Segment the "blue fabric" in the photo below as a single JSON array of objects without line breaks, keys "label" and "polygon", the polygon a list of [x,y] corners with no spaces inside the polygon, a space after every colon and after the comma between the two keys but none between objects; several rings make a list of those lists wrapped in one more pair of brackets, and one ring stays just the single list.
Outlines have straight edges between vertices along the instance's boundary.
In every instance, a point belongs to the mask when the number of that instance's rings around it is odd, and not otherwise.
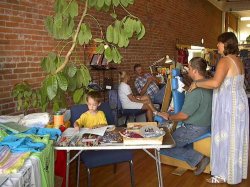
[{"label": "blue fabric", "polygon": [[153,100],[151,101],[155,104],[162,104],[165,92],[166,85],[164,86],[160,89],[159,90],[156,94],[153,95]]},{"label": "blue fabric", "polygon": [[61,131],[59,129],[45,128],[31,127],[33,128],[31,128],[28,130],[22,133],[26,134],[30,134],[41,135],[43,135],[41,136],[49,134],[50,135],[50,139],[52,140],[56,140],[61,134]]},{"label": "blue fabric", "polygon": [[103,150],[101,151],[86,151],[81,154],[81,161],[83,161],[86,167],[91,168],[93,168],[105,165],[123,162],[125,162],[133,159],[133,155],[131,150]]},{"label": "blue fabric", "polygon": [[46,146],[44,143],[38,142],[33,142],[33,140],[31,138],[27,137],[24,138],[18,137],[14,135],[8,135],[10,136],[6,136],[0,143],[0,146],[4,146],[5,145],[9,147],[12,153],[13,152],[39,152],[43,150]]},{"label": "blue fabric", "polygon": [[173,139],[175,140],[176,146],[176,147],[169,149],[161,149],[161,154],[165,155],[181,160],[186,161],[191,167],[195,167],[201,160],[203,156],[202,154],[196,151],[192,148],[192,144],[194,141],[196,139],[202,135],[206,134],[206,133],[210,132],[210,128],[208,127],[202,127],[186,124],[185,125],[177,129],[176,130],[173,134]]},{"label": "blue fabric", "polygon": [[133,116],[131,115],[136,116],[137,116],[142,114],[146,112],[146,110],[138,109],[123,109],[122,112],[123,115],[128,116]]}]

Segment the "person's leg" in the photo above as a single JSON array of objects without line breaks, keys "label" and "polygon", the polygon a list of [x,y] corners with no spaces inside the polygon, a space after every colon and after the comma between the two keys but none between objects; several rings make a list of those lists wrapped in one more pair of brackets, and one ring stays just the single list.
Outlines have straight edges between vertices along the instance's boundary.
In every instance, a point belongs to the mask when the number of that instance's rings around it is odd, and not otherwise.
[{"label": "person's leg", "polygon": [[147,95],[145,95],[141,97],[141,100],[146,102],[144,103],[147,104],[152,111],[153,112],[157,111],[156,110],[149,96]]},{"label": "person's leg", "polygon": [[142,109],[146,110],[146,114],[147,120],[148,122],[152,122],[153,120],[153,112],[150,108],[148,104],[143,104]]},{"label": "person's leg", "polygon": [[177,129],[176,130],[173,134],[173,137],[175,141],[176,145],[176,147],[169,149],[165,149],[161,151],[163,154],[180,160],[186,161],[191,167],[195,167],[203,158],[202,154],[194,150],[193,149],[193,148],[189,146],[193,141],[196,138],[209,131],[209,128],[199,128],[195,127],[192,125],[188,125],[185,127],[181,127]]},{"label": "person's leg", "polygon": [[162,104],[165,92],[166,86],[166,85],[160,89],[154,96],[154,98],[152,102],[156,104]]}]

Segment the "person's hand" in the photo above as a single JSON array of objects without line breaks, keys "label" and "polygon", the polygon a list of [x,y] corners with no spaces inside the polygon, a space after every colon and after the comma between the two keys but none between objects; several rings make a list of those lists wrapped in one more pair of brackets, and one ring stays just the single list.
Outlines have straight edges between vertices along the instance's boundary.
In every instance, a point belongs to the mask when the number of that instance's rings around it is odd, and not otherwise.
[{"label": "person's hand", "polygon": [[167,120],[169,119],[169,113],[163,112],[158,112],[158,115],[162,117]]},{"label": "person's hand", "polygon": [[74,124],[74,129],[75,131],[79,131],[80,129],[78,125],[76,124]]},{"label": "person's hand", "polygon": [[150,83],[154,81],[154,77],[151,76],[147,78],[147,82]]},{"label": "person's hand", "polygon": [[195,89],[197,88],[196,82],[192,82],[190,86],[188,91],[191,92]]}]

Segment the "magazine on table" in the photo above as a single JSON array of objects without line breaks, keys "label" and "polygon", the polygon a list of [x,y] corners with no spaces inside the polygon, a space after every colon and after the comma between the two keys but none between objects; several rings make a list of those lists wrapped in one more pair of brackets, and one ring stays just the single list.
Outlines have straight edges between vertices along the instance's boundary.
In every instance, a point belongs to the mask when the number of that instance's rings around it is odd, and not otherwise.
[{"label": "magazine on table", "polygon": [[99,137],[103,136],[108,126],[103,126],[105,127],[93,128],[94,129],[86,128],[82,128],[78,131],[73,128],[67,128],[63,133],[61,137],[57,142],[58,145],[61,146],[89,146],[98,144]]}]

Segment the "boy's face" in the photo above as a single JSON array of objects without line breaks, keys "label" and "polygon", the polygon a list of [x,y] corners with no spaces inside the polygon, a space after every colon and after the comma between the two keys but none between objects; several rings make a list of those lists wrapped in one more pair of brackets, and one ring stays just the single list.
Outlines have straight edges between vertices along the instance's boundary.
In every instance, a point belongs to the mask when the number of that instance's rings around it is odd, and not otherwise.
[{"label": "boy's face", "polygon": [[91,111],[89,112],[93,112],[97,111],[97,109],[100,104],[101,103],[99,103],[92,98],[90,96],[87,101],[87,105],[89,110]]}]

